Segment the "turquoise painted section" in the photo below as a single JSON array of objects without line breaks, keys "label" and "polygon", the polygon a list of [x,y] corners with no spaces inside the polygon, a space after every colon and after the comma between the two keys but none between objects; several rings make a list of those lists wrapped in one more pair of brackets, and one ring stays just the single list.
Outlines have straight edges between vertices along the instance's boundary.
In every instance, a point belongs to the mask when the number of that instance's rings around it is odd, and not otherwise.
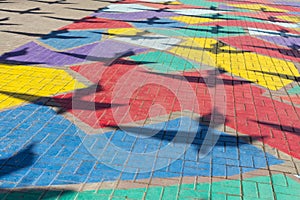
[{"label": "turquoise painted section", "polygon": [[183,71],[187,71],[200,68],[200,64],[194,64],[182,58],[175,55],[159,51],[154,51],[156,52],[152,52],[140,54],[132,56],[130,56],[131,59],[137,62],[146,62],[143,65],[150,69],[154,71],[164,72]]}]

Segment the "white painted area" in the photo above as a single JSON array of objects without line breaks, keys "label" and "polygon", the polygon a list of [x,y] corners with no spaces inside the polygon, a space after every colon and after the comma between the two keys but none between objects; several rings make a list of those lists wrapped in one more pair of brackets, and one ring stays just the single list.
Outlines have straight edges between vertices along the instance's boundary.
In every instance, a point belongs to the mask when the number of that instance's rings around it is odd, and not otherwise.
[{"label": "white painted area", "polygon": [[171,38],[166,36],[160,35],[146,35],[148,36],[134,37],[118,37],[112,38],[115,40],[132,44],[146,47],[160,50],[166,50],[166,49],[174,47],[174,45],[179,43],[181,40],[177,38]]},{"label": "white painted area", "polygon": [[280,26],[288,28],[300,28],[300,24],[299,23],[297,24],[291,23],[277,22],[267,22],[269,23]]},{"label": "white painted area", "polygon": [[259,35],[262,36],[279,36],[283,35],[289,37],[299,37],[299,35],[287,33],[277,31],[262,29],[252,28],[248,28],[249,34],[253,36]]},{"label": "white painted area", "polygon": [[124,13],[137,12],[142,12],[146,10],[152,10],[156,8],[153,8],[137,4],[112,4],[102,9],[101,12],[120,12]]},{"label": "white painted area", "polygon": [[218,11],[207,9],[169,9],[171,10],[167,10],[181,15],[198,16],[200,17],[201,15],[208,14],[216,14],[226,12],[224,11]]}]

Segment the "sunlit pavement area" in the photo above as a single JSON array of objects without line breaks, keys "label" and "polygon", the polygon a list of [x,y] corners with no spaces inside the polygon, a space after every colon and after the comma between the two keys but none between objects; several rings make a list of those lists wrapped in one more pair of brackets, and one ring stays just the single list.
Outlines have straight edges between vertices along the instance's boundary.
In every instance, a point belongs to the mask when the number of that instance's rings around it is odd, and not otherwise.
[{"label": "sunlit pavement area", "polygon": [[0,185],[0,199],[168,199],[300,199],[300,13],[300,3],[296,0],[124,0],[117,1],[83,0],[0,0]]}]

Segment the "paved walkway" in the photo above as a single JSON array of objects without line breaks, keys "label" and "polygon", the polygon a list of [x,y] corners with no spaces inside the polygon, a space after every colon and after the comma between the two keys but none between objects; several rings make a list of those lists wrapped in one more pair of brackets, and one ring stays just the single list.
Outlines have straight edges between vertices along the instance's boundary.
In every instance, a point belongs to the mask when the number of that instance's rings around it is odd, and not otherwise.
[{"label": "paved walkway", "polygon": [[117,2],[68,0],[0,0],[0,43],[1,47],[0,70],[0,199],[205,199],[300,199],[300,84],[300,3],[292,0],[180,0],[176,1],[162,0],[122,0]]}]

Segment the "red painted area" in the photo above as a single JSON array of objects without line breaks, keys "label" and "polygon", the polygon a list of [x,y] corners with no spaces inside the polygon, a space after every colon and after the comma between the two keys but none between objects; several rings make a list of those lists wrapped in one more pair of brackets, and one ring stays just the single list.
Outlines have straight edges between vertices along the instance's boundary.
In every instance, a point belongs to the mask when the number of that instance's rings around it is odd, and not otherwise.
[{"label": "red painted area", "polygon": [[285,100],[289,102],[293,102],[291,103],[300,105],[300,97],[296,95],[292,95],[290,96],[284,96],[279,98],[283,98],[281,99]]},{"label": "red painted area", "polygon": [[[198,113],[202,115],[209,115],[211,112],[211,100],[207,86],[203,80],[208,77],[206,72],[201,70],[201,75],[197,72],[191,72],[178,75],[166,75],[150,73],[142,68],[138,67],[132,62],[123,60],[108,67],[104,66],[100,63],[73,67],[72,69],[96,83],[102,86],[101,90],[93,94],[88,94],[74,98],[81,101],[91,103],[83,109],[82,107],[75,108],[70,101],[68,104],[65,99],[71,99],[72,94],[62,95],[56,97],[57,101],[63,103],[66,108],[76,117],[93,127],[98,128],[116,125],[116,121],[112,113],[113,108],[117,111],[116,117],[123,117],[122,123],[132,122],[128,115],[135,121],[144,120],[149,117],[148,112],[150,108],[153,104],[159,104],[165,109],[165,113],[156,112],[154,116],[171,113],[183,109],[196,111],[190,99],[186,99],[183,103],[181,97],[187,95],[190,91],[182,90],[183,85],[187,84],[192,88],[192,92],[196,94],[199,107]],[[300,130],[298,113],[300,113],[300,109],[264,96],[263,97],[264,90],[246,82],[235,80],[227,76],[223,75],[218,78],[223,80],[226,94],[226,125],[242,133],[257,137],[266,144],[276,148],[294,157],[300,158],[300,140],[298,131]],[[129,105],[125,104],[128,92],[132,86],[135,90],[129,98]],[[178,88],[180,92],[174,93],[167,88],[167,84]],[[151,80],[153,83],[141,86],[141,82]],[[113,90],[116,90],[118,86],[122,86],[116,92],[117,95],[113,95]],[[117,99],[110,106],[113,96],[117,96]]]},{"label": "red painted area", "polygon": [[[267,144],[295,157],[300,158],[299,152],[300,148],[299,144],[300,140],[298,133],[294,132],[299,129],[299,117],[297,113],[299,113],[300,109],[298,108],[294,110],[293,106],[276,101],[261,95],[265,92],[263,90],[252,85],[243,86],[239,85],[235,85],[233,90],[235,94],[233,95],[235,103],[234,106],[236,114],[233,119],[228,121],[227,125],[243,133],[253,136],[263,137],[262,141]],[[234,100],[228,98],[229,103]],[[236,126],[232,121],[236,119]]]},{"label": "red painted area", "polygon": [[249,17],[259,19],[270,21],[279,22],[288,22],[282,19],[276,18],[276,16],[279,16],[284,14],[286,13],[276,13],[260,12],[227,12],[226,14],[230,15],[241,16]]},{"label": "red painted area", "polygon": [[[122,123],[127,123],[132,122],[131,118],[135,121],[143,120],[149,117],[148,112],[152,104],[158,103],[162,105],[167,111],[169,113],[173,110],[181,110],[181,106],[176,99],[174,93],[167,88],[161,86],[170,84],[174,88],[179,88],[181,82],[175,79],[169,78],[162,78],[161,76],[147,73],[148,71],[133,65],[136,62],[126,61],[120,61],[109,67],[104,67],[102,63],[73,67],[72,69],[78,72],[89,79],[94,82],[99,82],[102,88],[102,90],[96,93],[96,97],[94,98],[94,94],[83,96],[86,101],[92,102],[95,100],[100,102],[96,105],[95,112],[91,116],[92,110],[94,105],[89,105],[92,107],[82,110],[80,105],[78,110],[72,108],[72,104],[66,103],[64,99],[71,98],[72,94],[63,95],[57,97],[59,102],[64,104],[68,110],[72,110],[72,113],[86,123],[95,128],[99,128],[111,125],[118,125],[114,119],[111,107],[107,108],[100,103],[110,104],[112,101],[112,97],[116,97],[116,102],[112,103],[118,105],[118,109],[130,109],[129,115],[125,115],[126,111],[119,113],[123,116]],[[130,106],[124,104],[126,94],[128,94],[129,86],[133,86],[132,91],[134,91],[130,98]],[[117,97],[112,92],[117,89],[116,85],[118,82],[123,88],[117,92]],[[139,84],[145,81],[150,79],[151,83],[141,86]],[[194,107],[189,104],[184,109],[191,109]],[[131,73],[129,78],[127,80],[128,74],[126,73]],[[121,80],[122,76],[126,80]],[[137,88],[133,87],[136,83]]]},{"label": "red painted area", "polygon": [[280,46],[274,44],[251,36],[232,36],[234,37],[223,38],[219,38],[221,41],[229,45],[242,50],[254,52],[264,55],[276,58],[289,60],[291,61],[300,62],[300,51],[298,50],[291,49]]},{"label": "red painted area", "polygon": [[[267,0],[253,0],[249,1],[233,0],[225,0],[227,1],[219,0],[212,0],[210,1],[216,2],[220,2],[226,4],[230,6],[234,6],[234,4],[238,5],[249,4],[254,4],[252,5],[258,4],[267,6],[284,10],[294,12],[299,12],[300,8],[298,7],[291,6],[285,5],[275,4],[271,1]],[[274,14],[281,13],[279,12],[274,12],[268,11],[270,12],[263,12],[266,13]],[[284,12],[280,12],[282,13],[284,13]]]},{"label": "red painted area", "polygon": [[263,23],[253,22],[238,20],[227,20],[225,21],[220,21],[204,23],[199,24],[197,25],[208,26],[232,26],[237,27],[252,28],[256,28],[268,30],[280,31],[285,30],[289,33],[296,34],[300,34],[300,32],[293,29],[288,28],[273,24]]},{"label": "red painted area", "polygon": [[79,21],[63,27],[59,30],[65,29],[66,30],[80,30],[91,29],[110,28],[130,28],[133,26],[128,23],[120,21],[107,19],[94,17],[85,17]]},{"label": "red painted area", "polygon": [[275,8],[286,10],[292,12],[300,12],[300,8],[299,7],[284,5],[275,5],[271,7],[277,7]]}]

